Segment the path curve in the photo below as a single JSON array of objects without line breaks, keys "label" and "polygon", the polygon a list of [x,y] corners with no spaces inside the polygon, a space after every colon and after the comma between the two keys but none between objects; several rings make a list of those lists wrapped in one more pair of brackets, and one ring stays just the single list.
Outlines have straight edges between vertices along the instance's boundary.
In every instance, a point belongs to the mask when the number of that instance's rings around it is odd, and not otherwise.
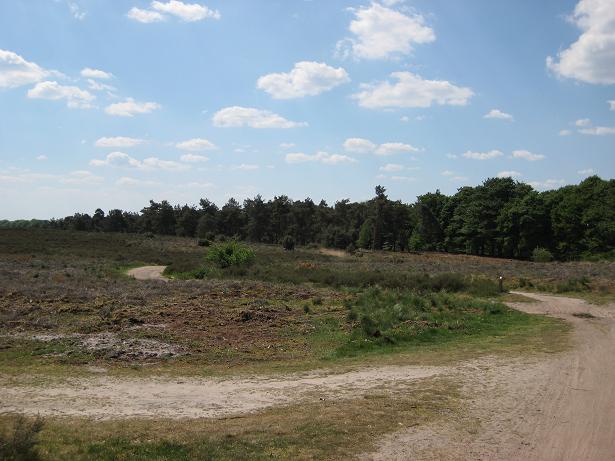
[{"label": "path curve", "polygon": [[412,430],[405,430],[385,437],[374,452],[364,455],[367,460],[458,460],[591,461],[615,461],[615,305],[595,306],[579,299],[531,293],[515,292],[537,301],[532,303],[510,303],[511,307],[533,314],[544,314],[564,319],[574,326],[574,348],[551,358],[501,363],[495,368],[467,365],[458,366],[457,376],[467,397],[466,415]]},{"label": "path curve", "polygon": [[152,280],[167,281],[169,280],[162,275],[166,267],[167,266],[144,266],[131,269],[126,274],[138,280]]}]

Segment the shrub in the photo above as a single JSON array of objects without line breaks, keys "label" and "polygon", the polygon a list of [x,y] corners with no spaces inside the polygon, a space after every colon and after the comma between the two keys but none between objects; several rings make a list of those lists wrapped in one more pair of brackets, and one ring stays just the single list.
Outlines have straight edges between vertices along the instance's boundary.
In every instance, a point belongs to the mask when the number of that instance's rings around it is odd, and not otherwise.
[{"label": "shrub", "polygon": [[209,247],[211,244],[210,240],[205,238],[200,238],[197,240],[197,244],[198,246]]},{"label": "shrub", "polygon": [[537,262],[549,262],[553,261],[553,256],[551,252],[549,250],[542,247],[537,247],[533,250],[532,255],[532,261]]},{"label": "shrub", "polygon": [[0,459],[8,461],[36,461],[40,459],[36,445],[38,444],[37,436],[42,429],[44,424],[42,418],[37,418],[30,423],[24,416],[19,416],[15,421],[12,431],[7,434],[0,434]]},{"label": "shrub", "polygon": [[283,248],[288,251],[293,251],[295,247],[295,242],[293,237],[289,235],[286,235],[283,240],[282,243]]},{"label": "shrub", "polygon": [[232,267],[243,267],[251,265],[254,261],[255,257],[255,252],[248,247],[235,241],[228,242],[215,245],[210,248],[206,256],[206,260],[211,263],[222,269]]}]

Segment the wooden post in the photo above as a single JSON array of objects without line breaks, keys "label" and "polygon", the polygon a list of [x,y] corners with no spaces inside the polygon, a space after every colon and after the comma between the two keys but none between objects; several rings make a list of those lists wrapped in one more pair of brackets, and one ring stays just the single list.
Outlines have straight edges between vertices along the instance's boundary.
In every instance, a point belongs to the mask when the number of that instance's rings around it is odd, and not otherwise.
[{"label": "wooden post", "polygon": [[499,282],[499,291],[502,293],[504,291],[503,286],[503,276],[500,275],[498,280]]}]

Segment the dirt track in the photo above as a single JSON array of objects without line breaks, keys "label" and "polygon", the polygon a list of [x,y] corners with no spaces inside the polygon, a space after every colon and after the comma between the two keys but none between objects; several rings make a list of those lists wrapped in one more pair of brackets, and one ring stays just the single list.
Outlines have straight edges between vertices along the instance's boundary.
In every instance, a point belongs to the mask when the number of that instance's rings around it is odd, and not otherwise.
[{"label": "dirt track", "polygon": [[[403,389],[404,384],[438,375],[460,382],[466,399],[463,412],[431,426],[408,429],[390,435],[378,442],[375,451],[364,455],[365,459],[471,460],[564,460],[611,461],[615,459],[615,306],[591,306],[580,300],[542,295],[526,294],[541,302],[513,304],[520,310],[557,316],[574,323],[576,344],[573,350],[547,359],[508,359],[488,357],[460,364],[454,367],[389,367],[367,368],[345,373],[312,372],[307,374],[231,379],[114,379],[103,376],[69,381],[56,387],[15,386],[0,382],[0,413],[16,412],[61,416],[86,416],[98,419],[137,417],[159,417],[174,418],[217,417],[256,411],[272,406],[312,400],[342,398],[360,395],[372,389]],[[572,313],[590,313],[597,318],[578,318]]]},{"label": "dirt track", "polygon": [[144,266],[129,270],[126,274],[138,280],[152,280],[169,281],[162,274],[166,266]]}]

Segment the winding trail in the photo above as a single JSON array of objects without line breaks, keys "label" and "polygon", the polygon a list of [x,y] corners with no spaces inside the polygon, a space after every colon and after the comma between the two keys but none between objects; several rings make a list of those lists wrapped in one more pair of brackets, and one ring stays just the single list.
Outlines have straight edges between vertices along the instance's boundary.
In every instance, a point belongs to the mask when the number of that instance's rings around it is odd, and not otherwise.
[{"label": "winding trail", "polygon": [[[460,383],[463,397],[462,410],[430,424],[401,430],[376,441],[373,452],[363,454],[360,458],[376,460],[437,460],[614,461],[615,455],[615,306],[593,306],[577,299],[526,293],[519,293],[537,300],[533,303],[512,303],[513,307],[526,312],[560,317],[573,324],[575,345],[573,350],[547,357],[485,357],[448,367],[388,366],[382,367],[365,367],[343,373],[327,370],[284,375],[226,378],[155,378],[151,379],[96,377],[64,380],[61,384],[21,386],[0,375],[0,413],[18,413],[57,416],[83,416],[96,419],[139,418],[182,418],[223,417],[254,412],[273,406],[360,396],[372,390],[404,391],[406,385],[438,376]],[[133,273],[136,278],[157,279],[164,268],[158,266]],[[594,316],[578,317],[579,312]]]},{"label": "winding trail", "polygon": [[138,280],[157,280],[167,282],[169,280],[162,275],[164,270],[165,270],[166,266],[144,266],[131,269],[126,274]]}]

